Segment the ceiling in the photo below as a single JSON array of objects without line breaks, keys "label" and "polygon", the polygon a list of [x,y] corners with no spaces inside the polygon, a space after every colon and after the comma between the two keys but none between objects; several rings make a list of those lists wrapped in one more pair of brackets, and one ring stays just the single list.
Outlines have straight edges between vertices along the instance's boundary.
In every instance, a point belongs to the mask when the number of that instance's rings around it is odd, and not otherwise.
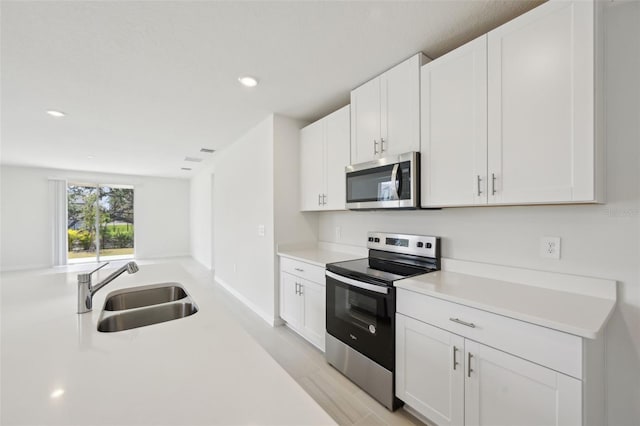
[{"label": "ceiling", "polygon": [[[414,1],[118,1],[1,1],[1,163],[88,171],[172,177],[190,177],[216,154],[199,153],[200,148],[222,149],[273,112],[310,122],[349,102],[349,91],[420,50],[433,59],[540,4],[541,0]],[[260,79],[259,86],[250,90],[240,85],[236,78],[247,73]],[[47,115],[46,110],[59,110],[68,114],[61,119]],[[204,158],[202,163],[186,163],[184,156]],[[193,171],[182,171],[181,167],[193,167]]]}]

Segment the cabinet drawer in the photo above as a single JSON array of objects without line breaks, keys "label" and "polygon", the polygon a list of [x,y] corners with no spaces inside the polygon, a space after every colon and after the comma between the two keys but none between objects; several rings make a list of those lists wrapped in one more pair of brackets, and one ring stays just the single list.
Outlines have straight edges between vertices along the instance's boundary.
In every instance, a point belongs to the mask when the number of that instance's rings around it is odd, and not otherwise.
[{"label": "cabinet drawer", "polygon": [[284,257],[280,257],[280,266],[281,270],[324,286],[325,284],[325,269],[321,267],[307,263]]},{"label": "cabinet drawer", "polygon": [[576,336],[500,315],[402,289],[397,290],[397,312],[484,344],[515,355],[582,380],[582,339]]}]

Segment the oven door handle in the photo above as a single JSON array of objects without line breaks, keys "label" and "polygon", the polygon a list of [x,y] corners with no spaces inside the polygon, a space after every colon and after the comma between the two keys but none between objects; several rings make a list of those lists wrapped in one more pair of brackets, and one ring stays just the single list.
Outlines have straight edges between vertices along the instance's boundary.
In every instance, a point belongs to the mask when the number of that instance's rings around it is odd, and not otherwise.
[{"label": "oven door handle", "polygon": [[326,271],[326,276],[335,280],[351,286],[383,294],[388,294],[389,288],[372,284],[370,284],[353,279],[342,276],[334,273],[330,271]]}]

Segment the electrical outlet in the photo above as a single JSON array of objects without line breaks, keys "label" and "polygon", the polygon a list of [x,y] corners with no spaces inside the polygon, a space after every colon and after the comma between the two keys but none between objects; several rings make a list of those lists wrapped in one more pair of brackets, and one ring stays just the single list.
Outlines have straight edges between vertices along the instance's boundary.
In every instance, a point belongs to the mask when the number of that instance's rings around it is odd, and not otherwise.
[{"label": "electrical outlet", "polygon": [[341,238],[341,228],[340,226],[336,226],[335,229],[335,236],[337,240],[340,240]]},{"label": "electrical outlet", "polygon": [[258,236],[263,237],[265,236],[265,225],[258,225]]},{"label": "electrical outlet", "polygon": [[560,259],[561,240],[560,237],[542,237],[540,240],[540,256],[543,258]]}]

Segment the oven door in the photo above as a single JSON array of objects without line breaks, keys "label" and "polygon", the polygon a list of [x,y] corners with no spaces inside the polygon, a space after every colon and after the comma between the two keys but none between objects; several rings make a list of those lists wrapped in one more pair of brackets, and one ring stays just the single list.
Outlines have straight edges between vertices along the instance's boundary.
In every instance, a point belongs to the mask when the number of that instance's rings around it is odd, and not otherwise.
[{"label": "oven door", "polygon": [[413,152],[391,157],[385,158],[361,164],[346,166],[346,206],[350,209],[414,208],[419,206],[418,193],[419,153]]},{"label": "oven door", "polygon": [[326,276],[326,322],[327,332],[341,341],[374,361],[390,371],[394,371],[395,349],[394,325],[395,319],[395,292],[393,287],[387,287],[349,278],[327,271]]}]

